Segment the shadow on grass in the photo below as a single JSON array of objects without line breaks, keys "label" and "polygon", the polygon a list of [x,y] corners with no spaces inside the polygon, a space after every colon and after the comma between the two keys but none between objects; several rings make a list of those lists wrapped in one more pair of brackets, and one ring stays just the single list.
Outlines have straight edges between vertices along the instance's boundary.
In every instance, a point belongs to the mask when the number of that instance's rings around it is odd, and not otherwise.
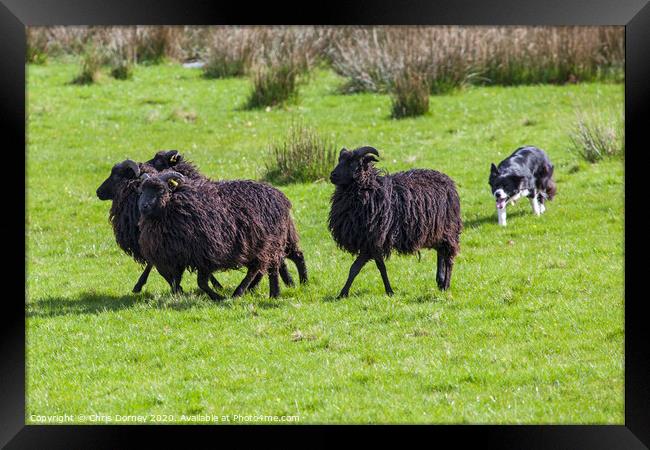
[{"label": "shadow on grass", "polygon": [[68,315],[95,314],[107,311],[114,311],[131,308],[136,304],[140,302],[145,303],[147,298],[152,298],[151,294],[128,295],[122,296],[108,295],[95,292],[85,292],[73,297],[50,297],[43,299],[29,301],[26,306],[26,313],[27,317],[52,317]]},{"label": "shadow on grass", "polygon": [[366,288],[361,288],[356,290],[351,287],[348,297],[339,298],[339,294],[340,290],[336,290],[336,293],[332,293],[325,296],[322,299],[323,302],[333,302],[331,303],[342,302],[357,298],[370,294],[375,294],[375,292],[370,290]]},{"label": "shadow on grass", "polygon": [[[473,228],[477,228],[487,223],[492,223],[496,226],[498,226],[496,215],[490,213],[490,215],[469,220],[462,222],[465,229]],[[508,220],[514,217],[519,217],[527,214],[527,211],[520,209],[516,211],[509,212],[507,216]]]},{"label": "shadow on grass", "polygon": [[80,293],[76,296],[64,297],[51,297],[29,301],[26,306],[26,317],[53,317],[71,315],[99,314],[106,312],[124,310],[140,306],[155,309],[171,309],[180,311],[198,307],[217,306],[225,308],[232,308],[232,301],[227,300],[218,302],[212,301],[201,292],[188,292],[178,295],[171,294],[157,297],[150,293],[119,295],[102,294],[94,291]]}]

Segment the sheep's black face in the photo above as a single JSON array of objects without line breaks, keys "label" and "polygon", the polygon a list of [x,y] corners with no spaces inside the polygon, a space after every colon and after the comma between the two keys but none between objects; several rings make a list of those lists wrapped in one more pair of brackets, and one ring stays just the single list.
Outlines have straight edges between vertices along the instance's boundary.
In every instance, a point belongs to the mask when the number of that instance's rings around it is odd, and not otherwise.
[{"label": "sheep's black face", "polygon": [[330,175],[330,180],[334,185],[343,186],[349,185],[354,181],[364,177],[360,176],[367,173],[371,163],[378,161],[374,155],[378,154],[377,150],[371,147],[361,147],[353,151],[349,151],[344,148],[340,151],[338,164]]},{"label": "sheep's black face", "polygon": [[330,181],[335,185],[347,185],[353,182],[354,178],[354,173],[359,169],[360,160],[354,157],[352,153],[344,149],[342,149],[339,156],[339,161],[337,165],[330,175]]},{"label": "sheep's black face", "polygon": [[182,160],[182,155],[176,150],[171,150],[167,151],[161,151],[157,152],[153,159],[146,162],[151,165],[158,171],[162,171],[170,168],[174,166]]},{"label": "sheep's black face", "polygon": [[97,197],[101,200],[111,200],[115,198],[116,192],[121,183],[136,178],[140,175],[140,170],[138,164],[131,160],[126,160],[113,166],[110,176],[102,183],[96,191]]},{"label": "sheep's black face", "polygon": [[142,216],[147,217],[156,217],[160,215],[167,204],[172,194],[184,179],[183,175],[177,172],[168,171],[153,178],[147,174],[143,175],[144,180],[140,187],[140,195],[138,199],[138,208]]},{"label": "sheep's black face", "polygon": [[158,179],[146,179],[140,187],[140,195],[138,201],[138,207],[141,215],[145,217],[156,217],[160,214],[170,194],[168,187],[165,183]]}]

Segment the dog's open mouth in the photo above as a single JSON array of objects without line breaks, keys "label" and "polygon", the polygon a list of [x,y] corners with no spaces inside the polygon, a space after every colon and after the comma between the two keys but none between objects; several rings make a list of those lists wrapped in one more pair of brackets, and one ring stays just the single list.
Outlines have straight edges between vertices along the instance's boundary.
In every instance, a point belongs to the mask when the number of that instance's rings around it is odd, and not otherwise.
[{"label": "dog's open mouth", "polygon": [[505,198],[500,198],[496,200],[496,205],[497,209],[501,209],[505,208],[507,201],[507,199]]}]

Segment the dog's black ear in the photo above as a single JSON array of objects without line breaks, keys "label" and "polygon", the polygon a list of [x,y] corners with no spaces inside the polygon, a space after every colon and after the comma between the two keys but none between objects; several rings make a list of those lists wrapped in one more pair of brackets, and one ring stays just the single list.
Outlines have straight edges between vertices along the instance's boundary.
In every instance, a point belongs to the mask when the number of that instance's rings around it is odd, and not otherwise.
[{"label": "dog's black ear", "polygon": [[497,176],[499,173],[499,171],[497,167],[494,163],[491,163],[491,175],[493,176]]}]

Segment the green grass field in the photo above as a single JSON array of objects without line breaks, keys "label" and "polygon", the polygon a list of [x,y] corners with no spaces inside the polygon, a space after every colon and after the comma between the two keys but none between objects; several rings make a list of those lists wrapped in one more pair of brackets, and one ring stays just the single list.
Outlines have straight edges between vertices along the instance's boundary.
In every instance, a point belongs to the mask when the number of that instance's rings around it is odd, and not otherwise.
[{"label": "green grass field", "polygon": [[[78,66],[53,62],[46,66],[28,66],[27,235],[27,423],[36,423],[35,415],[92,415],[144,415],[151,420],[182,421],[181,415],[299,415],[299,423],[624,423],[623,162],[619,159],[589,165],[568,151],[567,132],[578,108],[623,108],[622,84],[471,88],[449,95],[431,97],[430,115],[414,119],[390,120],[390,97],[376,94],[338,95],[335,88],[343,81],[330,71],[318,70],[302,88],[297,103],[267,111],[242,111],[249,89],[248,79],[205,80],[199,71],[172,65],[137,67],[132,81],[103,80],[99,85],[69,86]],[[337,249],[326,227],[332,185],[326,181],[280,186],[291,200],[311,278],[310,285],[283,289],[280,299],[268,300],[268,280],[254,294],[216,304],[196,288],[196,275],[186,273],[183,282],[187,295],[172,296],[165,281],[154,271],[141,295],[130,294],[142,269],[116,246],[108,218],[109,203],[97,200],[95,191],[115,163],[127,158],[146,161],[159,149],[179,149],[212,178],[261,178],[270,141],[282,138],[297,117],[335,139],[339,146],[374,145],[382,156],[378,166],[391,172],[417,167],[441,170],[457,181],[465,226],[449,292],[440,292],[435,285],[436,253],[424,250],[422,258],[394,256],[386,263],[396,296],[386,298],[378,271],[369,263],[359,275],[348,299],[335,300],[354,257]],[[489,162],[497,163],[524,143],[546,149],[555,165],[558,195],[541,218],[534,217],[526,200],[509,209],[508,228],[499,228],[488,184]],[[244,271],[216,274],[229,291],[235,288]]]}]

